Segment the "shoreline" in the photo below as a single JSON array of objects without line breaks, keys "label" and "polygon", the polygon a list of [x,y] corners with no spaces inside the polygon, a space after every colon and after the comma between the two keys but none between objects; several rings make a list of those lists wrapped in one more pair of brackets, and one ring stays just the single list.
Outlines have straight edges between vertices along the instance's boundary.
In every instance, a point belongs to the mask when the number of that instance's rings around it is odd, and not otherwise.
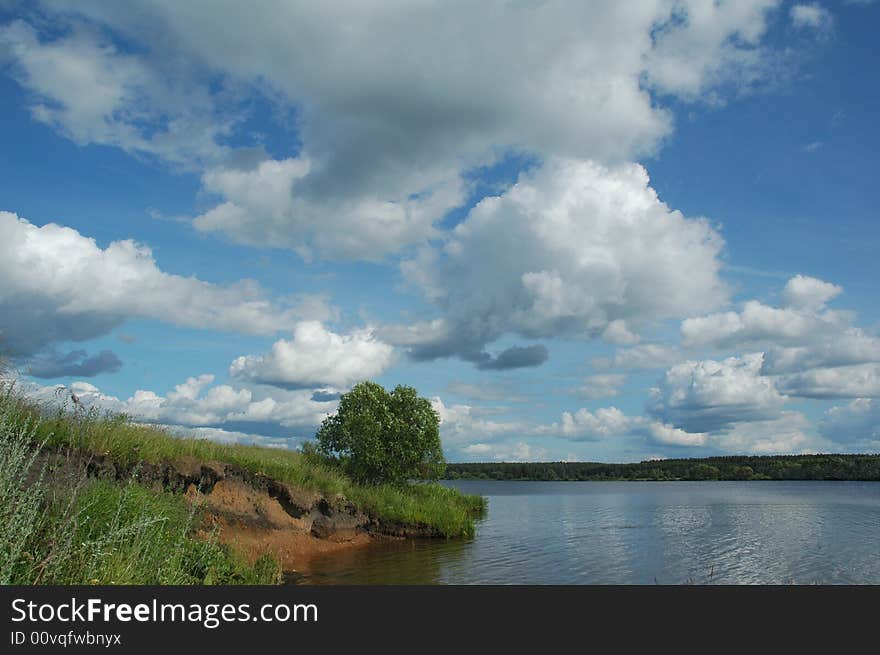
[{"label": "shoreline", "polygon": [[737,455],[700,458],[653,460],[629,463],[573,462],[500,462],[448,463],[445,478],[451,481],[467,480],[570,481],[710,481],[714,480],[745,481],[792,480],[815,481],[880,481],[880,454],[839,454],[827,453],[806,455],[767,455],[761,456]]}]

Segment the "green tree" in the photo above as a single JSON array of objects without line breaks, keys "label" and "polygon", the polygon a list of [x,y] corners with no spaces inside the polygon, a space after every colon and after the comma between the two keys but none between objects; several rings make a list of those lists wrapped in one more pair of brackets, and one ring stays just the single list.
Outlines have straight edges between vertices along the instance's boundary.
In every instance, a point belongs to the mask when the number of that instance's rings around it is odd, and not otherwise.
[{"label": "green tree", "polygon": [[371,382],[361,382],[341,397],[337,413],[325,419],[316,435],[321,452],[328,456],[338,458],[352,477],[363,483],[402,483],[412,478],[429,479],[439,478],[446,468],[439,435],[439,417],[427,399],[419,397],[413,387],[398,385],[390,394],[381,385]]},{"label": "green tree", "polygon": [[694,480],[713,480],[718,479],[719,470],[714,466],[703,463],[699,463],[690,470],[690,477]]}]

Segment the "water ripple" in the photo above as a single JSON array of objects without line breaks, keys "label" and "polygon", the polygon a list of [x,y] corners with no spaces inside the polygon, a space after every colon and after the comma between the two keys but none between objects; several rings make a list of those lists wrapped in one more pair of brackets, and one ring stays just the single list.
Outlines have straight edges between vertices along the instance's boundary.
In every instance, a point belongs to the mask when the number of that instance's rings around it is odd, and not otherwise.
[{"label": "water ripple", "polygon": [[491,509],[471,542],[410,542],[362,550],[344,557],[335,556],[316,562],[307,583],[435,584],[628,584],[632,583],[795,584],[880,584],[880,483],[788,482],[758,483],[599,483],[467,482],[467,492],[488,495]]}]

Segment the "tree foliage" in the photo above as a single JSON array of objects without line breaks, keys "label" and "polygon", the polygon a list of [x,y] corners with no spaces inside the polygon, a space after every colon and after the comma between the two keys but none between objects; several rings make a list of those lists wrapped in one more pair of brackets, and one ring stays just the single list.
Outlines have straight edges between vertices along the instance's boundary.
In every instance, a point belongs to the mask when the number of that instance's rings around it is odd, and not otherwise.
[{"label": "tree foliage", "polygon": [[337,413],[325,419],[317,433],[319,448],[323,454],[340,460],[349,474],[362,483],[402,483],[412,478],[427,479],[440,478],[446,468],[439,435],[439,417],[427,399],[419,397],[415,388],[399,385],[390,393],[380,385],[372,382],[361,382],[341,397]]},{"label": "tree foliage", "polygon": [[880,455],[862,454],[819,454],[815,455],[729,456],[695,459],[673,459],[624,464],[580,462],[482,463],[449,464],[445,475],[450,479],[546,480],[849,480],[880,481]]}]

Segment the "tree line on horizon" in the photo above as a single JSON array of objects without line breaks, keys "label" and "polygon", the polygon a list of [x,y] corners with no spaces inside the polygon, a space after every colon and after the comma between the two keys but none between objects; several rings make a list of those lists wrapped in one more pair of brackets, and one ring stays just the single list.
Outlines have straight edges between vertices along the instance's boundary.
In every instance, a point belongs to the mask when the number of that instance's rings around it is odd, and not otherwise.
[{"label": "tree line on horizon", "polygon": [[755,456],[726,456],[702,458],[654,460],[633,463],[557,462],[447,463],[445,479],[564,481],[640,480],[825,480],[880,481],[880,454],[813,455]]}]

